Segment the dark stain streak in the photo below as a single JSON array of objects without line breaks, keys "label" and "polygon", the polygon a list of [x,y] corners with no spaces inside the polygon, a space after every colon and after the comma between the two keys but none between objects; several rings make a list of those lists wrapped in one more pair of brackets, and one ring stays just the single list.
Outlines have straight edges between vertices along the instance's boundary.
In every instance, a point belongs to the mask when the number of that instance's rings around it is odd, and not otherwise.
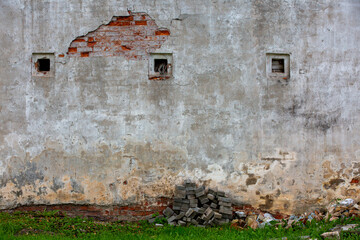
[{"label": "dark stain streak", "polygon": [[330,189],[336,190],[336,188],[342,183],[346,181],[342,179],[331,179],[328,183],[324,183],[324,185],[323,185],[325,189],[329,189],[332,188]]},{"label": "dark stain streak", "polygon": [[295,117],[299,117],[303,118],[305,122],[304,125],[305,128],[311,130],[315,129],[320,131],[326,133],[330,128],[338,123],[340,117],[340,113],[338,112],[332,112],[320,113],[315,108],[313,111],[309,112],[302,111],[303,107],[306,103],[305,99],[298,97],[294,97],[290,106],[291,107],[284,108],[285,112],[288,112],[291,116]]},{"label": "dark stain streak", "polygon": [[57,192],[57,190],[62,188],[64,187],[64,183],[58,178],[53,178],[53,186],[52,184],[51,189],[55,192]]},{"label": "dark stain streak", "polygon": [[265,204],[261,204],[259,205],[260,209],[268,209],[272,208],[274,200],[273,200],[272,196],[268,195],[266,195],[265,198]]},{"label": "dark stain streak", "polygon": [[42,195],[46,195],[47,193],[47,188],[45,187],[39,187],[38,189],[37,196]]},{"label": "dark stain streak", "polygon": [[247,186],[251,185],[255,185],[257,183],[257,179],[256,176],[255,178],[253,174],[249,174],[249,176],[246,180],[246,184]]},{"label": "dark stain streak", "polygon": [[21,189],[18,191],[13,191],[14,194],[18,197],[22,196],[23,193]]},{"label": "dark stain streak", "polygon": [[72,189],[71,192],[79,193],[84,194],[84,188],[74,179],[72,177],[70,181]]},{"label": "dark stain streak", "polygon": [[286,111],[290,113],[292,116],[296,116],[300,113],[298,113],[301,108],[304,104],[305,102],[304,100],[297,97],[295,97],[292,100],[292,102],[291,106],[286,109]]},{"label": "dark stain streak", "polygon": [[43,181],[44,177],[43,173],[39,170],[38,170],[36,165],[37,164],[28,162],[27,164],[26,162],[25,170],[12,177],[12,180],[14,184],[18,187],[20,187],[26,185],[35,185],[35,181],[38,180]]}]

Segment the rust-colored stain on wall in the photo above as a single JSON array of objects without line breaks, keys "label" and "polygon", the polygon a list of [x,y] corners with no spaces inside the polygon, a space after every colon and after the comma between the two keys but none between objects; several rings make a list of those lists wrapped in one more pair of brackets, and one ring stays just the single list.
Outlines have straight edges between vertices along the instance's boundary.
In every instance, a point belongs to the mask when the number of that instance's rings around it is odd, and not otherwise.
[{"label": "rust-colored stain on wall", "polygon": [[68,55],[71,57],[100,57],[123,56],[129,59],[137,59],[139,60],[148,58],[148,53],[160,48],[162,44],[166,41],[170,34],[170,30],[163,28],[159,28],[154,20],[147,13],[138,13],[130,12],[130,16],[114,16],[110,22],[106,25],[102,25],[94,31],[90,32],[84,36],[81,36],[72,41],[68,49]]}]

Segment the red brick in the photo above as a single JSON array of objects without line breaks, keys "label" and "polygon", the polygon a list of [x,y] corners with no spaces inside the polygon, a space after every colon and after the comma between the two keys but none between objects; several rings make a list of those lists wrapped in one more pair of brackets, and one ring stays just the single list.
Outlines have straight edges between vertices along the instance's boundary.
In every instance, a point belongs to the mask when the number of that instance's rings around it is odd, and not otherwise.
[{"label": "red brick", "polygon": [[117,16],[117,21],[133,21],[133,16],[119,16],[118,18]]},{"label": "red brick", "polygon": [[113,21],[115,22],[111,22],[106,26],[128,26],[132,23],[129,21],[123,21],[119,22],[117,21]]},{"label": "red brick", "polygon": [[79,38],[78,38],[73,41],[74,42],[85,42],[85,39]]},{"label": "red brick", "polygon": [[81,57],[89,57],[89,52],[81,52]]},{"label": "red brick", "polygon": [[168,30],[157,30],[156,32],[155,30],[155,35],[170,35],[170,31]]},{"label": "red brick", "polygon": [[90,47],[91,47],[95,46],[96,42],[88,42],[87,46]]},{"label": "red brick", "polygon": [[[166,29],[159,29],[153,19],[145,13],[130,13],[130,16],[121,16],[113,17],[113,20],[107,25],[102,25],[97,29],[87,34],[76,39],[76,41],[82,41],[80,42],[75,42],[73,41],[69,48],[69,57],[99,57],[122,56],[128,59],[145,60],[149,58],[149,52],[152,52],[161,47],[161,46],[167,39],[170,34],[170,31]],[[165,203],[161,203],[163,206]]]},{"label": "red brick", "polygon": [[147,21],[135,21],[135,25],[147,25]]},{"label": "red brick", "polygon": [[359,179],[355,178],[353,178],[350,183],[353,184],[358,184],[359,183]]},{"label": "red brick", "polygon": [[131,48],[127,46],[121,46],[121,47],[124,51],[128,51],[132,49]]},{"label": "red brick", "polygon": [[66,56],[63,54],[60,54],[57,56],[62,58]]},{"label": "red brick", "polygon": [[76,53],[77,52],[77,48],[69,48],[68,51],[70,53]]}]

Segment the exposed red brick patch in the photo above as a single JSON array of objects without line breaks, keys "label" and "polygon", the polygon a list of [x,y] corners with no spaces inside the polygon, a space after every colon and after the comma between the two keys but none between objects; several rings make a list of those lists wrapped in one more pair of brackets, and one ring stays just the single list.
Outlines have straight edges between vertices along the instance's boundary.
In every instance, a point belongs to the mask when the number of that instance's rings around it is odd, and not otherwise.
[{"label": "exposed red brick patch", "polygon": [[81,52],[81,57],[89,57],[89,52]]},{"label": "exposed red brick patch", "polygon": [[88,42],[87,46],[90,47],[92,47],[96,45],[96,42]]},{"label": "exposed red brick patch", "polygon": [[64,54],[60,54],[59,53],[58,57],[62,58],[66,56]]},{"label": "exposed red brick patch", "polygon": [[168,30],[159,30],[155,32],[155,35],[170,35],[170,31]]},{"label": "exposed red brick patch", "polygon": [[71,204],[51,205],[41,205],[21,206],[8,210],[0,210],[3,212],[30,211],[48,211],[59,210],[62,212],[66,213],[66,215],[71,217],[80,216],[89,217],[94,218],[100,220],[127,220],[131,221],[144,219],[145,216],[150,215],[156,213],[160,213],[168,206],[172,207],[172,200],[168,198],[160,198],[146,201],[141,204],[136,204],[124,206],[114,206],[82,205]]},{"label": "exposed red brick patch", "polygon": [[75,47],[71,47],[68,49],[68,53],[76,53],[77,52],[77,48]]},{"label": "exposed red brick patch", "polygon": [[78,38],[73,41],[75,42],[85,42],[86,40],[82,38]]},{"label": "exposed red brick patch", "polygon": [[350,183],[353,184],[358,184],[359,183],[359,179],[357,178],[353,178]]},{"label": "exposed red brick patch", "polygon": [[107,25],[110,26],[127,26],[131,25],[131,22],[129,21],[118,21],[114,22],[111,22]]},{"label": "exposed red brick patch", "polygon": [[135,25],[147,25],[147,21],[135,21]]},{"label": "exposed red brick patch", "polygon": [[148,80],[158,81],[165,80],[170,78],[170,76],[152,76],[148,78],[150,79]]},{"label": "exposed red brick patch", "polygon": [[106,25],[101,25],[95,30],[77,38],[70,44],[68,52],[70,57],[92,57],[101,56],[105,57],[112,56],[123,56],[129,59],[147,59],[150,53],[161,47],[171,33],[168,29],[158,28],[154,20],[146,13],[137,13],[129,12],[130,16],[116,16]]},{"label": "exposed red brick patch", "polygon": [[132,15],[128,16],[122,16],[116,17],[117,19],[117,21],[133,21],[134,19]]},{"label": "exposed red brick patch", "polygon": [[122,50],[128,51],[132,49],[131,48],[127,46],[121,46]]}]

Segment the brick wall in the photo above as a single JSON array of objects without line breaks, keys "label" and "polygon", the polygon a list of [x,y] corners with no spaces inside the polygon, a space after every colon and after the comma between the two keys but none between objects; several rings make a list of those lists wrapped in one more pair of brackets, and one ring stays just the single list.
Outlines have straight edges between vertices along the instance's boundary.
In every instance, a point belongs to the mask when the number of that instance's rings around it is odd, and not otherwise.
[{"label": "brick wall", "polygon": [[1,210],[6,212],[25,211],[47,211],[58,210],[64,213],[68,216],[73,217],[77,216],[90,217],[99,220],[117,220],[134,221],[143,219],[147,216],[156,213],[162,213],[165,208],[172,205],[172,199],[163,197],[158,198],[150,201],[146,201],[141,204],[136,204],[124,206],[119,206],[115,205],[111,206],[87,205],[73,204],[45,205],[39,205],[19,206],[15,208],[8,210]]},{"label": "brick wall", "polygon": [[130,12],[130,16],[114,16],[110,22],[106,25],[102,25],[94,31],[90,32],[84,36],[81,36],[72,41],[68,50],[68,55],[71,57],[95,57],[99,56],[103,57],[112,56],[123,56],[129,59],[147,59],[150,53],[161,47],[162,44],[166,41],[170,34],[169,29],[159,28],[153,19],[146,13],[136,13]]},{"label": "brick wall", "polygon": [[[48,205],[39,205],[19,206],[15,208],[7,210],[0,210],[4,212],[29,211],[49,211],[58,210],[68,216],[73,217],[77,216],[94,218],[95,219],[105,221],[114,221],[118,220],[129,221],[136,221],[147,218],[146,216],[156,213],[162,214],[166,207],[172,207],[173,201],[171,198],[160,197],[150,201],[146,201],[141,204],[137,204],[124,206],[106,206],[92,205],[70,204]],[[269,212],[254,208],[250,205],[232,205],[232,211],[243,211],[248,215]],[[277,219],[283,219],[290,216],[288,215],[279,213],[279,211],[271,214]]]}]

